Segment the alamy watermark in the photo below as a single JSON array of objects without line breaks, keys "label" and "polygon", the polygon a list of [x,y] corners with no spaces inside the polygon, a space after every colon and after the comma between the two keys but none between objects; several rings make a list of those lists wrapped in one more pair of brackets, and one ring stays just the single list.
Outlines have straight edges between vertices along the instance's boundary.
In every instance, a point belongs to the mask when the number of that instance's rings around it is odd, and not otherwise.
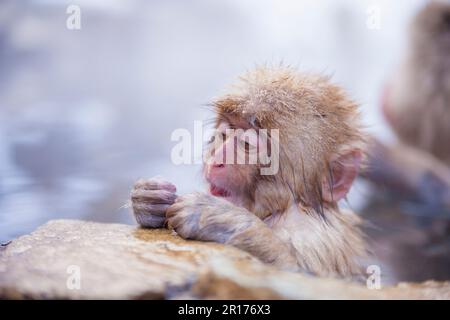
[{"label": "alamy watermark", "polygon": [[81,28],[81,10],[80,6],[76,5],[69,5],[66,9],[66,14],[68,14],[68,16],[66,20],[66,28],[70,30],[80,30]]},{"label": "alamy watermark", "polygon": [[367,288],[373,290],[377,290],[381,289],[381,268],[377,265],[369,265],[366,270],[366,272],[368,275],[366,282],[366,284]]},{"label": "alamy watermark", "polygon": [[367,8],[366,12],[367,16],[366,23],[367,28],[371,30],[380,30],[381,28],[381,10],[380,6],[376,5],[372,5]]},{"label": "alamy watermark", "polygon": [[67,289],[72,290],[80,290],[81,288],[81,268],[77,265],[69,265],[66,270],[66,273],[69,274],[66,281],[66,285]]}]

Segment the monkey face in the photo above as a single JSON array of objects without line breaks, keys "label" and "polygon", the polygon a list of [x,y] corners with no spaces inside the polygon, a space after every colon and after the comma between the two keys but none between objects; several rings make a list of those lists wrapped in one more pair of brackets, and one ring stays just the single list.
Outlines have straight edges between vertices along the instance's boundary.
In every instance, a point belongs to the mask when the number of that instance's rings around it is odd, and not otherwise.
[{"label": "monkey face", "polygon": [[258,172],[259,165],[259,155],[267,150],[267,149],[259,135],[257,130],[251,128],[240,126],[236,123],[231,123],[227,121],[219,121],[216,127],[215,133],[210,142],[208,151],[206,155],[204,169],[204,174],[210,185],[210,193],[216,196],[234,198],[243,194],[247,194],[249,189],[251,189],[254,179]]}]

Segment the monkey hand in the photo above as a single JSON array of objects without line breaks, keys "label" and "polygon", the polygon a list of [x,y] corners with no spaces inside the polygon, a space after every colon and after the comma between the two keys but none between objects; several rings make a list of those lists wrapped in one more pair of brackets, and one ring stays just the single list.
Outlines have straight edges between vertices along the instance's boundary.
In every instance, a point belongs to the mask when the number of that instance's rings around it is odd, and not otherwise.
[{"label": "monkey hand", "polygon": [[136,220],[142,227],[156,228],[163,227],[165,222],[165,214],[168,207],[173,204],[176,198],[176,187],[172,183],[165,181],[159,177],[155,177],[150,179],[140,179],[135,183],[131,193],[131,199],[133,211]]},{"label": "monkey hand", "polygon": [[176,202],[167,209],[166,216],[169,228],[173,229],[182,237],[186,239],[192,239],[206,241],[212,241],[220,243],[227,243],[234,235],[256,223],[264,223],[244,208],[237,207],[231,203],[224,199],[207,194],[199,193],[194,193],[177,198]]}]

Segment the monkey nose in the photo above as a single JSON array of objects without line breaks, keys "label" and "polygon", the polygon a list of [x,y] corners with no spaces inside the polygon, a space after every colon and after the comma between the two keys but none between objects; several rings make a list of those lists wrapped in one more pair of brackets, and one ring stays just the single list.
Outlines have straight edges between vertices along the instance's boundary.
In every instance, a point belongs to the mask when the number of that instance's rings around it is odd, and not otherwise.
[{"label": "monkey nose", "polygon": [[224,166],[224,164],[217,163],[213,163],[212,167],[217,169],[218,168],[223,168]]}]

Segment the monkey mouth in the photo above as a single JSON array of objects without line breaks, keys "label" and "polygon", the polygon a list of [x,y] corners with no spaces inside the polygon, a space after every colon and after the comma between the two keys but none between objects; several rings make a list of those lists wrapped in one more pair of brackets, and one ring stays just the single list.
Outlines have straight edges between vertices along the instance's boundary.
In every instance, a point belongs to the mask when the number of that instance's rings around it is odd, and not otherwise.
[{"label": "monkey mouth", "polygon": [[209,188],[210,193],[214,196],[221,197],[226,197],[230,196],[230,192],[225,189],[219,187],[213,184],[210,184],[210,188]]}]

